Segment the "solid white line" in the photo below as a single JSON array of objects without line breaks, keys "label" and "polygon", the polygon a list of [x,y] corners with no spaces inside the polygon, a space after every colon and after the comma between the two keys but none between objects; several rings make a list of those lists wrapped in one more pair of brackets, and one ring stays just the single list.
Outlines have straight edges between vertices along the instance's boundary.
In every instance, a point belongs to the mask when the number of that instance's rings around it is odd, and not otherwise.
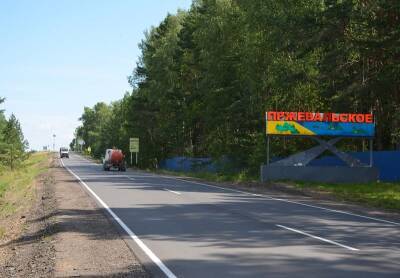
[{"label": "solid white line", "polygon": [[257,194],[244,191],[240,190],[226,188],[208,184],[197,182],[187,180],[173,177],[165,176],[161,176],[161,177],[173,179],[190,183],[195,184],[201,185],[209,187],[216,188],[227,191],[235,192],[257,197],[266,198],[277,201],[285,202],[299,205],[314,208],[323,210],[336,213],[343,214],[375,221],[386,223],[394,225],[400,225],[400,223],[392,221],[361,215],[340,210],[332,209],[327,208],[314,205],[311,205],[296,201],[292,201],[287,199],[277,198],[272,197],[264,194]]},{"label": "solid white line", "polygon": [[124,175],[89,175],[85,174],[87,175],[82,176],[83,179],[96,178],[125,178],[128,176]]},{"label": "solid white line", "polygon": [[339,246],[347,249],[353,251],[359,251],[359,249],[355,248],[330,240],[317,236],[295,229],[282,225],[275,225],[277,226],[284,229],[297,233],[310,237],[316,239],[320,240],[324,242]]},{"label": "solid white line", "polygon": [[144,244],[142,240],[138,238],[136,234],[134,234],[132,230],[117,216],[100,197],[84,182],[83,182],[79,176],[78,176],[64,164],[62,160],[61,161],[63,166],[94,196],[97,200],[108,212],[118,223],[125,231],[147,255],[164,273],[167,277],[172,278],[177,278],[172,272],[154,253]]},{"label": "solid white line", "polygon": [[172,193],[179,195],[181,195],[181,193],[176,191],[171,190],[164,188],[164,190],[165,190]]},{"label": "solid white line", "polygon": [[340,210],[332,209],[327,208],[319,206],[306,204],[301,202],[288,200],[289,199],[276,198],[263,194],[258,194],[234,189],[226,188],[218,186],[187,180],[170,176],[150,174],[154,177],[161,177],[190,183],[204,186],[212,188],[216,188],[221,190],[239,193],[246,194],[246,195],[259,197],[277,201],[285,202],[308,207],[327,211],[340,214],[348,215],[356,217],[375,221],[395,225],[400,227],[400,223],[398,222],[391,221],[378,218],[361,215]]}]

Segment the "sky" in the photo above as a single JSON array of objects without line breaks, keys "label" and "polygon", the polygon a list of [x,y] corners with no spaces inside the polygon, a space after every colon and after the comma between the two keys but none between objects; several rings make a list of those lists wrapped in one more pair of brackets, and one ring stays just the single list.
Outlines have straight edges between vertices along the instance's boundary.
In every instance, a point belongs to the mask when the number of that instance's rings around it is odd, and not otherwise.
[{"label": "sky", "polygon": [[55,147],[68,146],[72,139],[75,128],[80,124],[79,119],[85,106],[92,106],[99,101],[110,102],[122,98],[125,92],[131,89],[126,79],[134,69],[140,53],[138,45],[144,37],[144,31],[159,24],[168,13],[174,13],[179,9],[189,9],[192,0],[56,0],[24,0],[0,0],[0,96],[7,99],[0,109],[4,109],[7,117],[13,112],[20,121],[25,137],[28,141],[31,149],[41,150],[43,146],[53,147],[53,134],[55,134]]}]

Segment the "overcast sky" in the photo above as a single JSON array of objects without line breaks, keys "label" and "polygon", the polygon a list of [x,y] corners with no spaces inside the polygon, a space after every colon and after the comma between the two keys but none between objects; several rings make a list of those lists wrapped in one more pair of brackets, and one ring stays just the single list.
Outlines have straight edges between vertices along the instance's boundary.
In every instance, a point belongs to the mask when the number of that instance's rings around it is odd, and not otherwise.
[{"label": "overcast sky", "polygon": [[78,120],[85,106],[91,106],[100,101],[108,102],[119,99],[130,89],[127,78],[135,67],[139,54],[138,43],[143,39],[145,30],[157,25],[168,13],[175,13],[178,8],[185,9],[190,8],[191,0],[117,0],[113,1],[87,0],[47,0],[27,1],[13,0],[1,0],[0,5],[0,97],[6,97],[6,101],[0,108],[6,110],[6,115],[15,114],[20,121],[25,135],[32,149],[40,150],[45,145],[52,145],[52,135],[56,133],[56,148],[69,145],[75,129],[79,124]]}]

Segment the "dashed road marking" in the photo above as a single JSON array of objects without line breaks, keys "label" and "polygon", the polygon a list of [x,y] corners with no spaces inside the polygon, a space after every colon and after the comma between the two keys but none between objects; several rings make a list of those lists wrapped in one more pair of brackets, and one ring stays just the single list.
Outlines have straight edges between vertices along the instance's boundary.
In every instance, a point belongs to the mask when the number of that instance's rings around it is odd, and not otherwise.
[{"label": "dashed road marking", "polygon": [[301,231],[297,229],[292,228],[282,225],[276,225],[276,226],[290,231],[304,235],[312,238],[317,239],[324,242],[339,246],[347,249],[353,251],[359,251],[359,249],[348,246],[337,242],[317,236],[315,236],[306,232]]}]

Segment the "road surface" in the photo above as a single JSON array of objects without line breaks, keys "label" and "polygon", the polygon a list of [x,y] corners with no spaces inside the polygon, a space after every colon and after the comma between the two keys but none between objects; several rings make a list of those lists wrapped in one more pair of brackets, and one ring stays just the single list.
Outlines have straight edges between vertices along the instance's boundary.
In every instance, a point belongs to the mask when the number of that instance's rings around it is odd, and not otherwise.
[{"label": "road surface", "polygon": [[63,159],[63,163],[75,178],[79,179],[86,189],[107,212],[124,233],[128,235],[128,242],[143,263],[155,276],[180,277],[390,277],[400,277],[400,221],[391,219],[371,218],[367,216],[320,206],[311,202],[305,203],[218,187],[200,182],[187,181],[177,178],[133,171],[121,172],[103,172],[101,165],[90,162],[73,153],[69,159]]}]

